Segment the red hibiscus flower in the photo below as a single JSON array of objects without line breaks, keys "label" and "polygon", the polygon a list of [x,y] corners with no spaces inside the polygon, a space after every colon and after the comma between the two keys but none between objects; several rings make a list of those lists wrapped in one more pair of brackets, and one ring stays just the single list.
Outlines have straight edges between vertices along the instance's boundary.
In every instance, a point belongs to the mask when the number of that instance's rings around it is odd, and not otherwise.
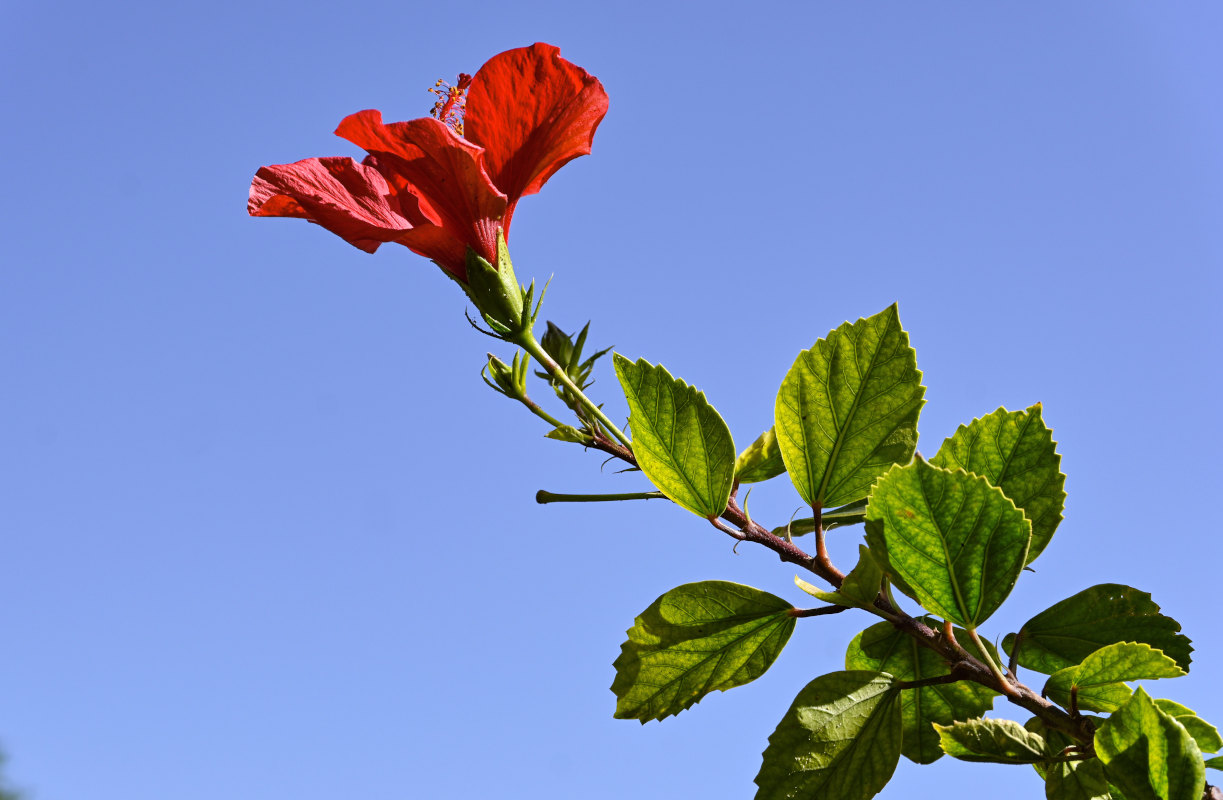
[{"label": "red hibiscus flower", "polygon": [[370,153],[360,164],[347,157],[316,158],[259,168],[251,187],[248,208],[250,215],[299,217],[318,224],[371,254],[384,242],[397,242],[434,261],[461,283],[467,284],[466,256],[469,248],[495,266],[498,230],[507,235],[518,199],[535,192],[566,162],[590,152],[593,136],[609,105],[600,81],[559,56],[559,48],[540,43],[495,55],[472,77],[462,75],[454,89],[444,92],[431,117],[384,124],[378,110],[361,111],[344,119],[335,132]]}]

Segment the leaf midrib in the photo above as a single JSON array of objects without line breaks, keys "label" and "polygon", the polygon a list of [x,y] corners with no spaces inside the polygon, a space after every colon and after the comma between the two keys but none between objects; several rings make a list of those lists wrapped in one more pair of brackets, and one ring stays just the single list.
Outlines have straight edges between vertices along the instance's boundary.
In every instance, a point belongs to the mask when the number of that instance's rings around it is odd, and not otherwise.
[{"label": "leaf midrib", "polygon": [[[837,434],[828,463],[813,501],[822,508],[825,492],[831,479],[832,472],[844,443],[847,438],[846,433],[856,415],[861,399],[873,371],[876,359],[883,346],[884,341],[892,327],[892,316],[888,315],[884,330],[878,337],[875,348],[872,353],[866,370],[863,375],[846,416],[844,425],[837,428]],[[824,385],[828,387],[830,406],[832,397],[831,384],[831,376],[833,360],[831,356],[828,360],[828,379]],[[830,338],[829,343],[833,347],[835,356],[834,342]],[[806,443],[806,428],[804,424],[804,440]],[[853,350],[857,361],[857,346]],[[857,345],[857,339],[852,342]],[[848,337],[848,331],[844,334]]]}]

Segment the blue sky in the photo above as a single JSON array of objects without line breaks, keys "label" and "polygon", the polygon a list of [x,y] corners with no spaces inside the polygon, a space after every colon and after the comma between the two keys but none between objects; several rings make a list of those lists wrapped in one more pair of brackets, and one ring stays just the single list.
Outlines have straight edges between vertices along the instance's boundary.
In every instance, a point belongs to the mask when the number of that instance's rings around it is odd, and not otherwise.
[{"label": "blue sky", "polygon": [[[425,115],[428,88],[508,48],[545,40],[604,81],[612,102],[591,156],[571,163],[517,209],[511,246],[520,278],[555,276],[544,314],[570,330],[593,318],[591,343],[657,361],[706,392],[743,446],[769,425],[776,388],[796,354],[835,326],[898,302],[928,387],[919,448],[930,455],[955,426],[996,409],[1042,402],[1068,472],[1066,519],[1049,548],[982,632],[999,638],[1051,603],[1093,584],[1118,581],[1150,592],[1195,641],[1194,673],[1151,688],[1223,723],[1216,585],[1221,549],[1210,511],[1220,479],[1218,300],[1223,249],[1223,116],[1217,3],[605,3],[151,3],[9,2],[0,34],[7,189],[0,198],[5,267],[0,272],[0,610],[0,739],[12,781],[40,800],[205,798],[748,797],[766,738],[805,682],[841,667],[846,642],[871,621],[851,614],[804,620],[772,671],[659,725],[612,720],[611,665],[633,617],[669,587],[704,578],[743,581],[802,603],[791,569],[663,503],[538,507],[534,491],[638,491],[641,476],[601,474],[597,456],[544,438],[539,421],[486,389],[477,377],[489,341],[466,326],[462,294],[430,263],[392,246],[371,257],[305,222],[246,218],[246,187],[259,165],[356,152],[330,133],[343,115],[372,106],[394,120]],[[944,762],[923,769],[904,762],[882,796],[1042,796],[1031,770]],[[753,516],[782,523],[801,502],[783,478],[752,493]],[[627,413],[607,363],[594,390],[616,419]],[[832,545],[848,560],[855,534]]]}]

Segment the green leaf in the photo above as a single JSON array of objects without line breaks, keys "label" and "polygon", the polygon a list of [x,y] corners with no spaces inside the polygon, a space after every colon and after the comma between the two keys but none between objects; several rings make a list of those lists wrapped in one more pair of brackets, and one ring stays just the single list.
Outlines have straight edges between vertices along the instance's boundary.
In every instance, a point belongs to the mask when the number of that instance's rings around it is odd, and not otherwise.
[{"label": "green leaf", "polygon": [[1174,718],[1183,725],[1198,745],[1200,750],[1205,753],[1213,753],[1223,749],[1223,739],[1216,728],[1200,718],[1193,711],[1182,705],[1173,701],[1165,699],[1155,699],[1154,702],[1157,707]]},{"label": "green leaf", "polygon": [[885,786],[899,761],[902,734],[898,690],[890,674],[866,671],[835,672],[817,678],[802,689],[772,735],[763,756],[763,765],[755,780],[759,788],[756,800],[786,800],[817,797],[821,800],[869,800]]},{"label": "green leaf", "polygon": [[1105,776],[1102,762],[1096,758],[1091,759],[1057,762],[1049,765],[1045,775],[1047,800],[1110,800],[1111,796],[1108,782]]},{"label": "green leaf", "polygon": [[1223,756],[1216,756],[1204,761],[1204,766],[1218,770],[1223,770]]},{"label": "green leaf", "polygon": [[959,470],[954,472],[931,466],[919,457],[908,466],[893,466],[873,487],[867,511],[867,539],[873,553],[899,588],[935,615],[952,621],[974,630],[1000,606],[1012,589],[1024,566],[1031,525],[1011,500],[982,477]]},{"label": "green leaf", "polygon": [[750,483],[766,481],[787,471],[776,439],[774,429],[770,428],[762,434],[737,457],[735,465],[735,478],[741,483]]},{"label": "green leaf", "polygon": [[[922,764],[932,763],[943,755],[933,723],[947,724],[979,717],[992,708],[995,693],[984,687],[968,681],[905,689],[901,692],[902,736],[902,754],[914,762]],[[889,673],[898,680],[908,682],[943,676],[950,672],[945,660],[929,649],[919,646],[915,640],[886,622],[880,622],[862,631],[851,642],[846,653],[846,668],[850,670],[870,670]],[[980,655],[971,641],[965,636],[961,641],[973,655]],[[937,625],[936,621],[923,617],[925,624]]]},{"label": "green leaf", "polygon": [[617,673],[611,688],[617,697],[616,718],[646,721],[680,713],[714,690],[724,691],[753,681],[770,668],[789,638],[795,625],[791,603],[766,592],[739,584],[721,581],[707,581],[678,586],[660,597],[636,619],[614,665]]},{"label": "green leaf", "polygon": [[1027,764],[1040,762],[1047,757],[1044,737],[1027,730],[1019,722],[1003,719],[974,719],[945,725],[934,724],[943,752],[958,759],[968,761],[1010,764]]},{"label": "green leaf", "polygon": [[855,607],[853,601],[838,592],[832,591],[825,591],[795,575],[794,581],[797,587],[814,597],[828,603],[846,607]]},{"label": "green leaf", "polygon": [[1002,490],[1025,514],[1032,523],[1032,540],[1027,557],[1029,564],[1043,551],[1061,521],[1065,498],[1064,486],[1065,476],[1060,470],[1060,459],[1051,431],[1042,420],[1041,407],[1038,403],[1025,411],[1009,412],[1002,408],[965,426],[961,426],[944,442],[930,463],[948,469],[962,469],[980,475]]},{"label": "green leaf", "polygon": [[545,438],[568,442],[587,444],[590,442],[590,436],[571,426],[567,425],[562,425],[545,434]]},{"label": "green leaf", "polygon": [[1045,685],[1044,694],[1064,707],[1070,707],[1071,692],[1076,693],[1076,708],[1097,711],[1114,711],[1126,703],[1131,693],[1123,681],[1179,677],[1187,673],[1172,659],[1148,644],[1127,642],[1108,645],[1087,656],[1081,664],[1054,672]]},{"label": "green leaf", "polygon": [[1187,671],[1191,661],[1192,647],[1188,638],[1179,632],[1181,627],[1176,621],[1159,613],[1160,607],[1152,601],[1150,595],[1130,587],[1116,584],[1101,584],[1085,590],[1050,607],[1025,623],[1017,634],[1008,634],[1003,641],[1003,648],[1011,655],[1018,646],[1018,664],[1048,674],[1078,664],[1102,646],[1122,642],[1142,642],[1162,651]]},{"label": "green leaf", "polygon": [[845,578],[838,592],[857,605],[862,606],[871,604],[879,594],[883,577],[883,572],[865,545],[859,545],[859,559],[858,563]]},{"label": "green leaf", "polygon": [[824,508],[850,503],[865,497],[873,481],[893,464],[910,461],[918,438],[916,428],[924,393],[914,351],[901,327],[896,304],[873,316],[851,324],[846,322],[798,356],[781,385],[775,405],[775,431],[785,464],[797,491],[808,505]]},{"label": "green leaf", "polygon": [[634,454],[647,478],[677,504],[703,517],[717,517],[726,509],[734,478],[735,449],[728,426],[701,392],[670,375],[664,367],[652,365],[643,359],[632,362],[617,353],[614,358],[616,372],[629,405]]},{"label": "green leaf", "polygon": [[1143,689],[1139,687],[1126,703],[1106,720],[1095,733],[1095,750],[1102,762],[1107,779],[1118,787],[1128,800],[1200,800],[1204,786],[1204,770],[1202,757],[1197,745],[1182,725],[1155,705]]},{"label": "green leaf", "polygon": [[[859,524],[865,521],[866,501],[862,500],[850,504],[822,512],[822,527],[825,532],[840,527]],[[815,531],[814,518],[793,519],[786,525],[776,527],[772,530],[773,534],[784,538],[804,535]]]}]

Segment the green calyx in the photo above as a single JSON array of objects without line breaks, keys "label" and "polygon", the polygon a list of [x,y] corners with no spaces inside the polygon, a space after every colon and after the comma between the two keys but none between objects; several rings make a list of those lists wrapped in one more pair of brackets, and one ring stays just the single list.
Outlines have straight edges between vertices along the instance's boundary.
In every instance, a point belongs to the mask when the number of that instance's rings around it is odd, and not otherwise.
[{"label": "green calyx", "polygon": [[538,306],[532,311],[534,295],[534,282],[526,290],[518,283],[502,231],[497,232],[497,263],[495,267],[469,247],[466,254],[467,284],[464,289],[496,336],[509,339],[531,328],[538,313]]}]

